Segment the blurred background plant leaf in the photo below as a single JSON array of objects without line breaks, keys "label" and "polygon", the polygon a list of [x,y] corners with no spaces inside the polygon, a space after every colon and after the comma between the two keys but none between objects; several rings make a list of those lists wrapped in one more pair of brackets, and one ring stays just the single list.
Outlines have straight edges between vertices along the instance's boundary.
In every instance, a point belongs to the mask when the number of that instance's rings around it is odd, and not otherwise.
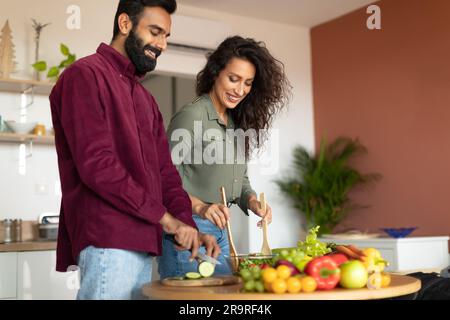
[{"label": "blurred background plant leaf", "polygon": [[327,146],[326,140],[322,139],[319,151],[316,155],[310,155],[306,149],[300,146],[296,147],[293,152],[293,165],[294,173],[283,179],[279,179],[275,181],[282,192],[292,201],[293,207],[305,216],[307,230],[320,225],[320,234],[331,233],[336,226],[353,210],[367,207],[352,202],[349,196],[349,192],[358,186],[370,184],[381,179],[381,175],[377,173],[362,174],[348,163],[353,159],[367,153],[367,149],[356,139],[345,137],[339,137]]}]

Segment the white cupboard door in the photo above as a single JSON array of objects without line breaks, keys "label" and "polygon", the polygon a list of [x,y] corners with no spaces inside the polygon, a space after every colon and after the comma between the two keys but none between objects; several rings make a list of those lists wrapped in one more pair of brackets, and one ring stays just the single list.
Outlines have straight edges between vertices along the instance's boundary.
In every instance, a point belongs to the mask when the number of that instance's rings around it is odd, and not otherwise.
[{"label": "white cupboard door", "polygon": [[13,299],[17,297],[17,252],[5,252],[0,254],[0,299]]},{"label": "white cupboard door", "polygon": [[75,300],[79,285],[79,271],[63,273],[55,272],[56,262],[56,250],[50,251],[24,252],[18,253],[18,299],[31,300]]}]

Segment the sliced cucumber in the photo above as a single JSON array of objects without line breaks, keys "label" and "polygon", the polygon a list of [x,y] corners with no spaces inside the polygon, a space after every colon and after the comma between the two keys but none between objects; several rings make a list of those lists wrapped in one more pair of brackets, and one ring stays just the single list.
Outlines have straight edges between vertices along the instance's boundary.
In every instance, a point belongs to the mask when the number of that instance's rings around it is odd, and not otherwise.
[{"label": "sliced cucumber", "polygon": [[214,274],[215,269],[215,265],[211,263],[206,261],[201,261],[203,262],[199,263],[198,270],[199,274],[205,278],[210,277]]},{"label": "sliced cucumber", "polygon": [[185,274],[185,275],[187,279],[199,279],[203,276],[200,273],[196,272],[189,272]]}]

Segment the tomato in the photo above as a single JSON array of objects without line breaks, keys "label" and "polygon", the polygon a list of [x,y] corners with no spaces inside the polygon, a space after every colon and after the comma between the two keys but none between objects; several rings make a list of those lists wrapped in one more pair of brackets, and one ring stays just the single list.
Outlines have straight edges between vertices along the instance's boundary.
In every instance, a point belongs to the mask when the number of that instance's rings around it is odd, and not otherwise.
[{"label": "tomato", "polygon": [[272,283],[266,282],[264,282],[264,287],[267,292],[272,292]]},{"label": "tomato", "polygon": [[276,269],[278,277],[279,278],[284,280],[288,279],[291,275],[291,270],[288,266],[284,265],[281,265],[276,268]]},{"label": "tomato", "polygon": [[263,270],[270,267],[270,265],[266,263],[262,263],[264,264],[261,264],[260,268]]},{"label": "tomato", "polygon": [[281,266],[279,265],[284,265],[288,267],[290,269],[291,275],[292,276],[300,273],[299,271],[294,264],[286,260],[280,260],[276,263],[276,267]]},{"label": "tomato", "polygon": [[305,276],[300,278],[302,288],[303,292],[313,292],[316,290],[317,286],[317,284],[314,278],[309,276]]},{"label": "tomato", "polygon": [[273,268],[270,267],[265,269],[262,272],[262,277],[265,283],[271,283],[275,281],[278,277],[277,270],[276,270]]},{"label": "tomato", "polygon": [[286,292],[287,290],[287,284],[285,280],[283,279],[276,279],[271,285],[272,291],[277,294],[282,294]]},{"label": "tomato", "polygon": [[349,289],[357,289],[365,287],[367,285],[368,277],[368,273],[365,266],[361,261],[357,260],[352,260],[345,263],[340,266],[341,271],[340,276],[341,274],[340,285],[343,287]]},{"label": "tomato", "polygon": [[287,291],[290,293],[299,293],[301,290],[301,280],[295,277],[291,277],[286,281],[287,285]]}]

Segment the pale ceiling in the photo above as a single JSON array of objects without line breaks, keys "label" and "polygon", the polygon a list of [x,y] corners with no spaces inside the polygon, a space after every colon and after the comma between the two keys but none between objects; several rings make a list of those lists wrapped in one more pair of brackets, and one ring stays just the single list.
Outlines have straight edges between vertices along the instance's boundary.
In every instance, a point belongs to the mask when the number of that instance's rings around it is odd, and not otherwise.
[{"label": "pale ceiling", "polygon": [[178,3],[210,10],[220,11],[243,16],[272,21],[306,27],[312,27],[328,21],[368,5],[376,0],[280,0],[276,1],[272,0],[179,0]]}]

